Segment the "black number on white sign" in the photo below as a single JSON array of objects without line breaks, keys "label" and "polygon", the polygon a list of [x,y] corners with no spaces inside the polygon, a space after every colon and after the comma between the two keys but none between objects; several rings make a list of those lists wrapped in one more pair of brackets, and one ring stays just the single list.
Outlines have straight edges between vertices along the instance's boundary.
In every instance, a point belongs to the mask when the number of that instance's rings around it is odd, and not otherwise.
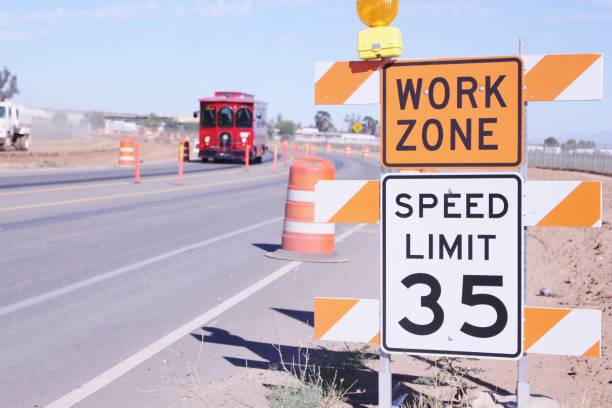
[{"label": "black number on white sign", "polygon": [[427,285],[430,289],[430,293],[426,296],[421,296],[421,306],[430,309],[433,313],[433,318],[431,322],[423,325],[414,323],[405,317],[399,321],[400,326],[407,331],[416,335],[428,335],[434,333],[442,326],[444,319],[444,312],[438,301],[441,294],[441,287],[439,283],[433,276],[422,273],[416,273],[405,278],[401,281],[408,289],[414,285],[421,284]]},{"label": "black number on white sign", "polygon": [[[473,294],[474,286],[503,287],[503,276],[467,275],[463,277],[462,298],[462,303],[469,306],[486,305],[492,307],[496,313],[496,320],[491,326],[483,327],[464,322],[460,330],[469,336],[481,338],[488,338],[496,336],[504,330],[508,321],[508,312],[502,301],[498,298],[489,294]],[[421,297],[421,306],[430,309],[433,314],[432,322],[425,324],[417,324],[405,317],[398,322],[403,329],[412,334],[419,335],[431,335],[440,329],[444,321],[444,311],[438,302],[441,295],[441,286],[438,280],[430,274],[417,273],[408,276],[402,280],[402,284],[408,289],[417,284],[423,284],[428,286],[430,290],[429,294]]]},{"label": "black number on white sign", "polygon": [[503,287],[503,276],[467,275],[463,277],[462,303],[470,306],[483,305],[491,306],[495,310],[497,317],[493,325],[486,327],[475,326],[468,323],[464,323],[461,329],[462,332],[471,336],[481,338],[488,338],[493,337],[502,332],[506,325],[508,320],[508,315],[507,310],[502,301],[498,298],[489,294],[473,294],[474,286]]}]

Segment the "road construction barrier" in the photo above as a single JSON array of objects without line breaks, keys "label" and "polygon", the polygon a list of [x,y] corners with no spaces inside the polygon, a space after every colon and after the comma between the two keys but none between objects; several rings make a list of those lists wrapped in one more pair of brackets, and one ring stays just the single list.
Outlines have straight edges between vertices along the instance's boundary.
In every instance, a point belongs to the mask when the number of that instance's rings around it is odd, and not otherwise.
[{"label": "road construction barrier", "polygon": [[370,152],[370,148],[366,145],[365,144],[362,151],[362,155],[365,159],[369,158]]},{"label": "road construction barrier", "polygon": [[245,171],[248,172],[250,171],[250,161],[251,163],[250,154],[250,147],[247,143],[247,145],[245,145],[244,159]]},{"label": "road construction barrier", "polygon": [[295,160],[290,169],[288,189],[285,211],[285,218],[281,250],[266,255],[274,258],[318,262],[338,262],[348,260],[335,255],[335,225],[331,223],[314,223],[314,190],[316,183],[322,180],[333,180],[335,176],[335,169],[332,163],[325,159],[310,157],[303,157]]},{"label": "road construction barrier", "polygon": [[332,147],[330,143],[327,143],[325,147],[325,151],[328,153],[332,152]]},{"label": "road construction barrier", "polygon": [[[597,310],[558,308],[524,307],[525,322],[524,349],[526,353],[539,354],[577,356],[597,358],[601,356],[601,312]],[[378,299],[334,298],[314,298],[314,337],[318,340],[365,343],[380,346],[380,312]]]},{"label": "road construction barrier", "polygon": [[[179,144],[178,167],[178,184],[183,186],[184,182],[184,164],[185,158],[187,155],[187,160],[189,160],[189,157],[188,142],[182,140]],[[185,156],[185,149],[186,149],[187,153]]]},{"label": "road construction barrier", "polygon": [[[525,74],[525,101],[598,100],[603,99],[603,54],[548,54],[546,55],[523,55]],[[317,63],[315,67],[315,105],[376,104],[380,103],[380,72],[383,65],[388,62],[382,60],[373,61],[346,61]]]},{"label": "road construction barrier", "polygon": [[126,139],[120,141],[119,158],[118,166],[123,167],[131,167],[135,165],[136,157],[135,141],[129,140],[124,140]]},{"label": "road construction barrier", "polygon": [[[525,184],[525,216],[524,225],[531,227],[602,227],[602,181],[536,181],[528,180]],[[315,222],[352,223],[377,223],[380,219],[380,182],[376,180],[336,180],[318,182],[315,188]]]},{"label": "road construction barrier", "polygon": [[352,147],[350,145],[346,145],[344,149],[344,152],[345,156],[350,156],[352,151]]},{"label": "road construction barrier", "polygon": [[190,160],[190,144],[188,140],[185,140],[180,142],[179,155],[183,155],[183,161],[185,162],[189,162]]}]

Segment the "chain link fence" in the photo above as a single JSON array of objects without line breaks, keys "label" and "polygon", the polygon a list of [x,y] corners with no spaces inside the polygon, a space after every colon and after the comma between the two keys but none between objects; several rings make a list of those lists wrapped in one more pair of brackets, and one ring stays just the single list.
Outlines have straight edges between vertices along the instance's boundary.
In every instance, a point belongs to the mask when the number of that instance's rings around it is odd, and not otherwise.
[{"label": "chain link fence", "polygon": [[528,146],[528,161],[530,166],[550,168],[567,169],[585,171],[606,174],[612,174],[612,149],[605,148],[599,149],[585,149],[563,150],[559,148],[545,148],[542,146]]}]

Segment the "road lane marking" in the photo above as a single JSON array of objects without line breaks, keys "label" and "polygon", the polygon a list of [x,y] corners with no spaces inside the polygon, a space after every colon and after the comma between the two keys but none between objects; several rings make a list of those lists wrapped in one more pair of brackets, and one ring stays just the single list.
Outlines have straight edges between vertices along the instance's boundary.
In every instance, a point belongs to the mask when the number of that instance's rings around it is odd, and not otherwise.
[{"label": "road lane marking", "polygon": [[110,279],[168,259],[192,250],[201,248],[238,235],[281,221],[284,217],[277,217],[247,227],[224,234],[168,252],[113,270],[51,291],[14,303],[0,307],[0,317],[59,297]]},{"label": "road lane marking", "polygon": [[[57,192],[104,187],[121,186],[133,185],[135,183],[130,179],[106,183],[98,183],[94,182],[85,184],[62,187],[55,187],[36,189],[0,192],[0,196],[14,196],[41,193]],[[244,172],[243,167],[237,167],[222,171],[224,168],[217,170],[212,170],[203,174],[197,173],[185,173],[185,179],[193,180],[202,178]],[[176,176],[148,176],[144,175],[140,184],[149,184],[166,181],[176,180]],[[258,167],[258,169],[268,169],[269,166],[264,165],[264,167]],[[69,183],[60,183],[64,185]]]},{"label": "road lane marking", "polygon": [[77,199],[58,201],[46,203],[32,204],[0,208],[0,212],[6,212],[30,209],[51,207],[64,205],[77,204],[92,202],[112,200],[120,198],[125,198],[138,197],[171,192],[177,192],[226,185],[273,178],[287,175],[284,172],[271,175],[242,179],[209,183],[189,186],[181,186],[155,190],[131,193],[117,194]]},{"label": "road lane marking", "polygon": [[[170,346],[177,341],[204,326],[209,322],[284,276],[295,269],[304,262],[293,261],[275,271],[194,319],[130,356],[86,383],[77,388],[46,406],[45,408],[67,408],[72,407],[111,383],[147,360]],[[336,242],[342,241],[366,225],[361,224],[353,227],[337,237]]]}]

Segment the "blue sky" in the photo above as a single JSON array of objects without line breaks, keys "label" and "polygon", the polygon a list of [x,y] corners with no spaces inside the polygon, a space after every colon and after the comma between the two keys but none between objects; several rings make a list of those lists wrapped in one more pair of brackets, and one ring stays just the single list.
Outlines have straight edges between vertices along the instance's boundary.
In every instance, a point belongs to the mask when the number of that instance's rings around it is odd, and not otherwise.
[{"label": "blue sky", "polygon": [[[216,90],[241,90],[253,93],[261,100],[268,102],[271,115],[281,114],[307,125],[318,108],[312,105],[314,62],[356,59],[356,35],[363,27],[354,10],[355,0],[131,0],[79,1],[23,0],[4,1],[0,9],[0,63],[18,74],[22,93],[17,99],[31,106],[177,115],[193,112],[198,98],[210,95]],[[612,0],[506,1],[452,0],[401,0],[401,12],[393,25],[402,29],[405,47],[403,58],[478,56],[517,54],[518,37],[528,38],[530,54],[596,52],[612,55]],[[529,137],[536,139],[590,134],[612,129],[612,63],[605,66],[605,95],[608,99],[603,102],[568,102],[529,104]],[[335,107],[328,109],[339,126],[345,114],[353,112],[378,116],[378,107]]]}]

